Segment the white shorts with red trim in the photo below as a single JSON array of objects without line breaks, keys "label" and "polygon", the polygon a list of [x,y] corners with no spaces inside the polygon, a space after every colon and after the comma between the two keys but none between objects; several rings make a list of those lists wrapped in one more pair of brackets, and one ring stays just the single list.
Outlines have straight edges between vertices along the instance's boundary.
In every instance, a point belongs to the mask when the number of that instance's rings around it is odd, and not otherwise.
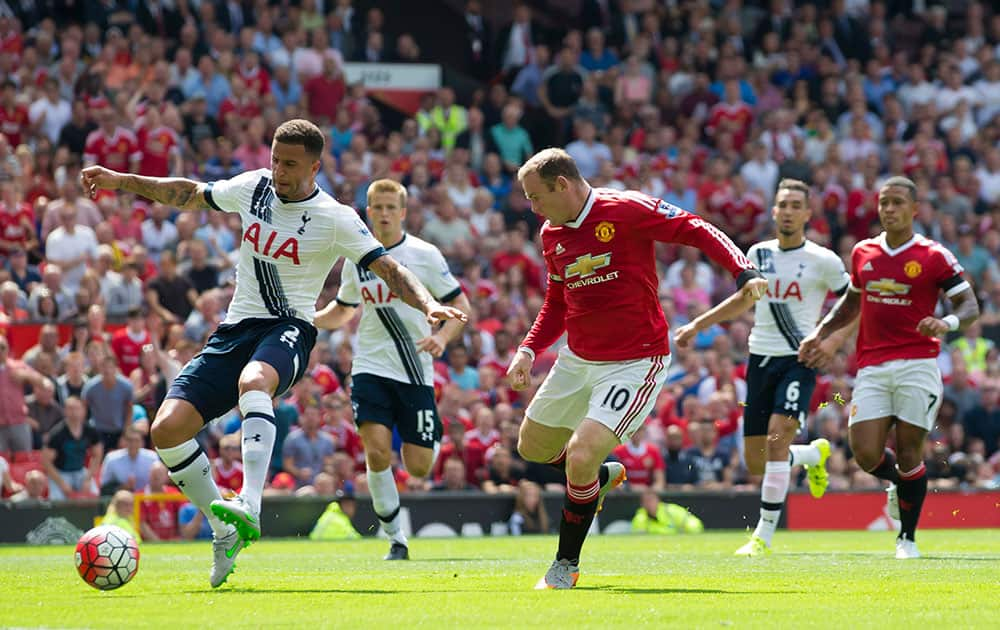
[{"label": "white shorts with red trim", "polygon": [[863,368],[858,372],[853,393],[849,425],[869,420],[887,417],[895,417],[904,422],[929,430],[933,428],[942,400],[943,391],[942,378],[935,358],[927,359],[901,359]]},{"label": "white shorts with red trim", "polygon": [[604,424],[624,443],[644,422],[653,409],[659,393],[666,379],[670,356],[663,355],[619,362],[597,362],[585,360],[576,355],[567,347],[563,347],[549,373],[526,410],[526,416],[533,421],[546,426],[575,430],[585,418]]}]

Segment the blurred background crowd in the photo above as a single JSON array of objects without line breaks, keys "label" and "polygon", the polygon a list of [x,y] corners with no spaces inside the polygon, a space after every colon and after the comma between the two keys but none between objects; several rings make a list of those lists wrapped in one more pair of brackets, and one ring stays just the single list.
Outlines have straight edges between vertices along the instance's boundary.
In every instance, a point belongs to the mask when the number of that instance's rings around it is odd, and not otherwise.
[{"label": "blurred background crowd", "polygon": [[[465,334],[437,364],[435,385],[446,436],[431,479],[396,477],[402,491],[481,489],[488,492],[529,492],[563,481],[545,467],[523,463],[515,449],[519,421],[534,389],[514,393],[505,382],[506,365],[543,302],[545,275],[537,243],[539,225],[513,175],[523,159],[544,146],[565,146],[593,185],[637,189],[697,213],[720,225],[743,249],[772,235],[770,207],[778,179],[793,176],[812,185],[809,237],[847,259],[854,243],[879,232],[876,200],[881,180],[904,173],[919,185],[918,232],[940,241],[958,256],[982,303],[982,322],[942,346],[945,398],[925,456],[934,487],[998,487],[1000,481],[1000,131],[1000,13],[988,3],[966,1],[612,0],[508,3],[441,1],[417,3],[338,0],[83,0],[1,0],[0,5],[0,328],[0,473],[5,497],[61,499],[125,490],[169,493],[169,478],[148,445],[148,428],[172,378],[226,315],[242,233],[238,217],[221,213],[186,213],[125,194],[83,196],[78,170],[89,163],[154,176],[175,175],[210,181],[269,166],[270,133],[286,118],[308,117],[328,134],[318,185],[364,214],[367,183],[386,176],[404,182],[410,194],[406,230],[440,246],[474,306]],[[645,427],[613,454],[627,465],[630,487],[719,489],[754,485],[741,460],[741,420],[751,314],[700,334],[693,350],[673,352],[669,381]],[[276,407],[279,429],[269,493],[364,492],[364,457],[348,399],[356,320],[347,329],[321,334],[306,377]],[[845,435],[855,366],[849,346],[820,379],[802,441],[825,436],[835,448],[829,462],[831,490],[873,488],[878,481],[855,466]],[[659,246],[660,301],[672,327],[686,322],[732,292],[734,282],[690,247]],[[445,85],[424,95],[415,112],[401,112],[344,75],[347,63],[441,63]],[[236,411],[212,423],[202,435],[221,485],[236,491],[242,483]],[[181,524],[171,504],[150,504],[147,536],[194,534],[191,509]],[[554,359],[555,348],[536,361],[536,388]],[[321,305],[337,294],[339,265],[328,278]]]}]

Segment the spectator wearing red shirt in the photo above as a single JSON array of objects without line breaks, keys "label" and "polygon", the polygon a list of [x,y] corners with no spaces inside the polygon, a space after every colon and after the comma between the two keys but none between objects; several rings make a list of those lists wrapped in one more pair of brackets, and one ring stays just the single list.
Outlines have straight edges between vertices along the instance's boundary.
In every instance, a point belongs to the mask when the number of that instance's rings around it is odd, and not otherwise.
[{"label": "spectator wearing red shirt", "polygon": [[240,129],[246,122],[262,114],[259,102],[260,96],[248,86],[240,76],[234,76],[230,82],[231,88],[231,94],[221,102],[218,114],[218,120],[227,134]]},{"label": "spectator wearing red shirt", "polygon": [[36,249],[39,243],[35,231],[35,215],[31,205],[21,200],[19,192],[13,182],[8,181],[0,183],[0,255],[8,255],[17,248],[29,251]]},{"label": "spectator wearing red shirt", "polygon": [[[177,501],[143,501],[140,506],[140,533],[145,541],[169,540],[177,538],[178,532],[177,514],[180,508],[181,502]],[[177,489],[170,484],[167,469],[161,462],[157,462],[151,467],[149,485],[142,491],[147,494],[174,494],[181,496]]]},{"label": "spectator wearing red shirt", "polygon": [[119,366],[123,374],[129,375],[140,366],[140,358],[143,346],[151,343],[151,337],[145,325],[145,321],[141,308],[132,308],[128,313],[126,327],[115,332],[111,340],[111,347],[118,361]]},{"label": "spectator wearing red shirt", "polygon": [[346,85],[340,68],[334,59],[327,57],[323,59],[323,73],[310,79],[305,83],[303,91],[307,110],[311,119],[316,119],[319,124],[331,124],[335,119],[338,108],[346,93]]},{"label": "spectator wearing red shirt", "polygon": [[0,131],[7,139],[11,147],[15,148],[25,140],[30,123],[28,108],[16,102],[17,90],[16,84],[8,79],[3,82],[0,94]]},{"label": "spectator wearing red shirt", "polygon": [[165,177],[172,175],[180,175],[183,171],[183,161],[181,155],[181,144],[179,136],[173,129],[163,124],[160,112],[154,106],[147,110],[145,117],[145,124],[139,130],[137,136],[138,145],[141,155],[139,169],[139,174],[146,176]]},{"label": "spectator wearing red shirt", "polygon": [[240,460],[241,454],[240,438],[238,433],[232,433],[223,436],[219,442],[219,457],[213,460],[213,477],[220,491],[229,490],[235,493],[239,493],[243,484],[243,468]]},{"label": "spectator wearing red shirt", "polygon": [[614,448],[611,454],[625,466],[628,483],[632,486],[639,487],[650,487],[655,490],[661,490],[665,488],[665,463],[657,446],[645,439],[645,427],[641,427],[631,437],[629,441]]},{"label": "spectator wearing red shirt", "polygon": [[87,137],[84,152],[84,162],[88,165],[96,164],[120,172],[138,172],[142,156],[136,136],[127,128],[117,125],[117,115],[109,103],[103,99],[94,99],[98,101],[91,105],[97,116],[100,126]]},{"label": "spectator wearing red shirt", "polygon": [[465,426],[460,422],[452,422],[447,424],[446,429],[447,433],[446,440],[442,445],[434,466],[433,479],[440,481],[444,477],[445,462],[456,457],[463,462],[467,483],[478,487],[481,481],[476,475],[476,471],[483,468],[485,460],[485,451],[479,446],[478,442],[470,443],[465,440]]},{"label": "spectator wearing red shirt", "polygon": [[271,93],[271,78],[268,72],[259,62],[259,56],[257,52],[251,49],[243,51],[241,61],[237,71],[239,76],[243,81],[251,94],[258,98],[265,97]]},{"label": "spectator wearing red shirt", "polygon": [[511,229],[506,234],[506,247],[494,257],[491,263],[493,269],[496,274],[506,273],[510,268],[519,267],[526,286],[536,290],[541,290],[541,269],[538,263],[524,253],[526,240],[524,233],[519,229]]}]

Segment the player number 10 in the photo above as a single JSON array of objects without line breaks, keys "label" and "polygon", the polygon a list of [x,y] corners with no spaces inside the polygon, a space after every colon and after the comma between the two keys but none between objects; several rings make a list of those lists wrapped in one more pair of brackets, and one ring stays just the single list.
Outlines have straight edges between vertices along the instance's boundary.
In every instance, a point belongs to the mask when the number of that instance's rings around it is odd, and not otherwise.
[{"label": "player number 10", "polygon": [[609,408],[615,411],[621,411],[629,401],[630,393],[628,389],[623,387],[619,387],[612,385],[609,390],[604,399],[601,406],[605,408]]}]

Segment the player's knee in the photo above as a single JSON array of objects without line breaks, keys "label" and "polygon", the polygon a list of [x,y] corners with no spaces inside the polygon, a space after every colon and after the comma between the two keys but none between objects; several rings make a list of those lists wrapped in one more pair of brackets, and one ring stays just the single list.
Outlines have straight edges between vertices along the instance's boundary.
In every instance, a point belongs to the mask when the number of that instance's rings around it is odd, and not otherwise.
[{"label": "player's knee", "polygon": [[386,469],[391,466],[391,454],[390,449],[366,447],[365,451],[366,461],[369,469],[377,471],[381,471]]},{"label": "player's knee", "polygon": [[412,457],[411,460],[404,462],[407,472],[412,476],[422,478],[426,477],[430,474],[433,460],[430,458],[416,458],[414,462]]},{"label": "player's knee", "polygon": [[592,471],[595,475],[600,466],[602,458],[597,457],[597,454],[588,446],[578,441],[568,445],[566,457],[566,466],[567,476],[576,478],[582,476],[588,476]]},{"label": "player's knee", "polygon": [[883,452],[882,447],[876,448],[866,447],[854,450],[854,454],[855,460],[860,468],[865,471],[870,472],[876,468],[882,460]]},{"label": "player's knee", "polygon": [[171,415],[158,415],[154,421],[150,428],[150,438],[153,444],[157,448],[170,448],[179,444],[182,440],[177,439],[176,428],[172,426],[173,424]]},{"label": "player's knee", "polygon": [[902,446],[897,444],[897,451],[896,455],[898,468],[904,472],[912,470],[920,465],[923,460],[922,455],[922,449]]},{"label": "player's knee", "polygon": [[554,457],[554,454],[549,454],[544,452],[538,447],[533,445],[531,441],[526,439],[520,435],[517,445],[517,451],[521,458],[528,462],[545,463]]}]

